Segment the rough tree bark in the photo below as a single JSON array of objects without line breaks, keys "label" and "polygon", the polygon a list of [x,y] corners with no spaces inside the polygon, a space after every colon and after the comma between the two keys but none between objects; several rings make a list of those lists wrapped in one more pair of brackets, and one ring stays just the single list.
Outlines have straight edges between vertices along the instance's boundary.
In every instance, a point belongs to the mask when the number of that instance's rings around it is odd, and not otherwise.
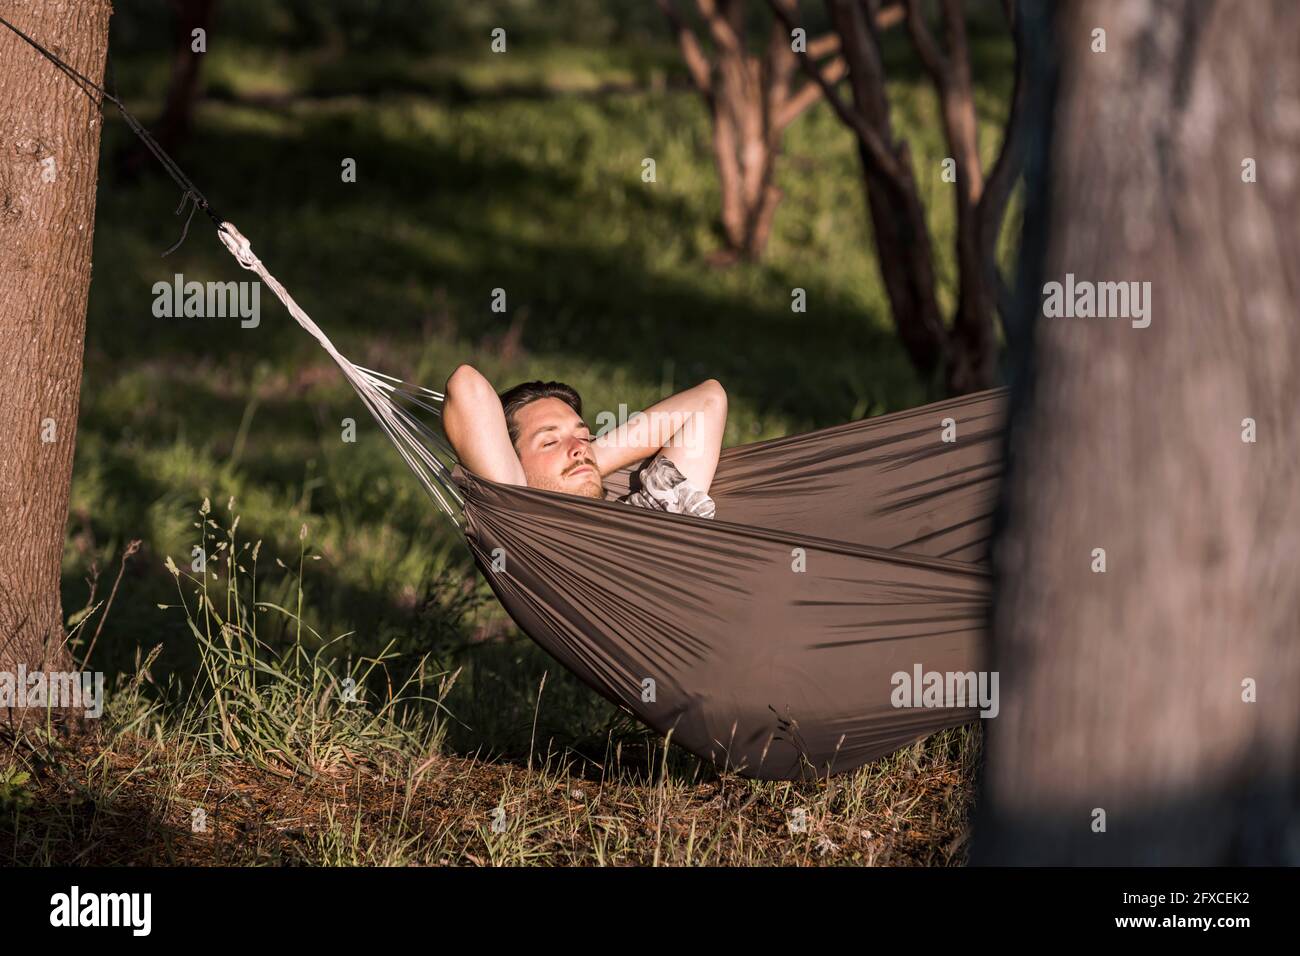
[{"label": "rough tree bark", "polygon": [[[946,325],[937,299],[933,248],[907,142],[895,137],[879,40],[880,4],[858,0],[826,0],[849,74],[851,101],[845,102],[828,83],[820,83],[836,113],[857,136],[878,261],[897,332],[913,366],[926,381],[941,375],[946,392],[956,395],[991,387],[996,376],[996,317],[1008,301],[996,264],[996,244],[1011,191],[1020,173],[1021,138],[1019,130],[1024,98],[1022,45],[1010,0],[1003,5],[1016,40],[1017,64],[1011,104],[999,156],[986,177],[978,153],[978,131],[962,0],[941,0],[944,44],[937,43],[926,22],[920,0],[909,0],[900,12],[923,67],[939,94],[944,133],[955,168],[956,256],[959,283],[957,307],[951,325]],[[797,24],[783,3],[768,0],[788,30]]]},{"label": "rough tree bark", "polygon": [[[696,0],[699,11],[710,37],[714,57],[711,61],[697,35],[670,0],[658,0],[681,50],[694,86],[704,99],[710,113],[715,162],[718,171],[722,203],[721,218],[726,248],[718,260],[760,259],[767,244],[775,214],[783,195],[774,178],[784,130],[822,95],[818,84],[808,80],[797,90],[793,87],[799,64],[789,33],[778,19],[772,21],[763,55],[748,52],[745,0]],[[845,75],[845,61],[836,55],[840,41],[834,33],[807,40],[807,55],[817,62],[832,57],[816,67],[825,83],[835,84]],[[772,0],[793,15],[799,0]],[[901,19],[901,5],[884,15],[891,20]]]},{"label": "rough tree bark", "polygon": [[[1288,1],[1247,3],[1110,0],[1064,5],[1031,46],[1058,51],[1055,116],[1035,106],[1030,159],[1020,302],[1027,334],[1016,334],[1007,478],[995,547],[994,662],[1000,674],[1001,714],[990,722],[971,861],[1002,864],[1300,864],[1300,498],[1295,489],[1300,453],[1300,320],[1300,6]],[[1128,319],[1043,318],[1044,281],[1063,281],[1067,272],[1080,281],[1150,281],[1150,326],[1136,329]],[[1034,88],[1052,90],[1050,56],[1034,73]],[[1105,573],[1094,572],[1094,548],[1105,550]],[[1097,29],[1105,30],[1106,52],[1093,52]]]},{"label": "rough tree bark", "polygon": [[[0,29],[0,270],[0,431],[5,443],[0,459],[0,671],[15,672],[18,667],[69,670],[60,599],[60,576],[77,421],[96,194],[97,168],[102,119],[99,106],[58,70],[6,29]],[[97,83],[102,78],[111,5],[107,0],[55,4],[39,0],[0,0],[0,14]],[[23,711],[0,716],[22,724]]]}]

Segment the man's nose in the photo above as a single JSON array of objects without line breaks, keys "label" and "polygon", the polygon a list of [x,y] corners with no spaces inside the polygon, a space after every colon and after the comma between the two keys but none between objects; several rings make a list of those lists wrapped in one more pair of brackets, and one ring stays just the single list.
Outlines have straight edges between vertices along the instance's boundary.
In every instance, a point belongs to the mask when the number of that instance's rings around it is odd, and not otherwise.
[{"label": "man's nose", "polygon": [[582,459],[587,457],[587,452],[589,448],[589,443],[579,438],[570,438],[570,446],[568,450],[570,457],[577,459]]}]

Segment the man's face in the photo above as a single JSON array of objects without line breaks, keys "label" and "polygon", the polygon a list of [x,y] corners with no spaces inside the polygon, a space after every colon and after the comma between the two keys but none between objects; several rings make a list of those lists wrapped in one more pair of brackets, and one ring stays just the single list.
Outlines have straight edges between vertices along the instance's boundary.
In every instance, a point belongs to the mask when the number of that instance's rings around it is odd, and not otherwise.
[{"label": "man's face", "polygon": [[603,480],[597,469],[590,447],[591,435],[586,425],[570,406],[558,398],[549,397],[534,400],[515,412],[518,433],[517,450],[529,487],[595,498],[604,498]]}]

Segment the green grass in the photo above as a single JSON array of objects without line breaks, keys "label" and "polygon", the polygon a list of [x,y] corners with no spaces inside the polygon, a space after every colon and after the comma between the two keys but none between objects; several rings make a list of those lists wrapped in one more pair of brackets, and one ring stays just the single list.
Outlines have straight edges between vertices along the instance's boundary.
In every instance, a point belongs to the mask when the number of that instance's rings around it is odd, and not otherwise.
[{"label": "green grass", "polygon": [[[853,140],[823,103],[788,132],[779,180],[786,193],[765,262],[717,271],[704,261],[719,246],[718,195],[703,104],[686,90],[600,92],[680,69],[671,48],[525,50],[507,57],[350,57],[318,51],[283,54],[225,44],[209,65],[213,96],[198,109],[195,135],[176,157],[220,213],[240,227],[271,270],[352,360],[438,389],[459,362],[476,364],[501,388],[528,378],[560,378],[580,389],[590,420],[602,409],[641,407],[676,389],[716,376],[730,393],[729,445],[823,426],[927,401],[894,338],[873,254]],[[295,611],[295,621],[271,615],[256,640],[282,678],[315,702],[323,681],[371,662],[367,687],[456,673],[438,709],[437,748],[487,759],[527,757],[536,741],[554,741],[558,753],[590,754],[646,735],[514,631],[475,573],[463,543],[433,507],[319,346],[263,291],[261,325],[242,330],[236,320],[154,318],[151,286],[177,272],[201,281],[245,279],[200,216],[177,253],[158,257],[179,236],[175,191],[166,180],[117,181],[111,159],[129,135],[111,116],[104,140],[78,444],[64,572],[66,614],[102,603],[128,540],[139,539],[90,666],[133,675],[141,654],[159,648],[150,673],[157,686],[199,687],[213,656],[251,653],[196,633],[178,613],[168,557],[185,570],[206,526],[194,511],[206,497],[223,523],[240,515],[239,542],[263,541],[262,554],[296,555],[306,527],[304,569],[263,564],[258,598]],[[893,89],[896,126],[908,137],[931,220],[944,306],[954,302],[953,212],[938,170],[944,151],[934,95],[916,73],[901,68]],[[995,155],[1009,77],[1007,43],[976,44],[983,152]],[[148,120],[162,97],[162,61],[135,60],[119,70],[132,107]],[[319,764],[318,744],[294,737],[292,768]],[[223,731],[201,746],[224,759],[233,755]],[[487,840],[486,858],[517,859],[517,851]],[[358,160],[358,182],[340,182],[342,158]],[[808,313],[789,311],[794,287],[808,291]],[[298,619],[322,644],[305,650],[296,633]],[[656,159],[658,182],[639,179],[644,157]],[[505,316],[488,308],[497,287],[509,296]],[[358,441],[341,441],[344,418],[356,419]],[[691,760],[674,751],[675,771],[699,772]],[[337,840],[318,852],[344,854]]]}]

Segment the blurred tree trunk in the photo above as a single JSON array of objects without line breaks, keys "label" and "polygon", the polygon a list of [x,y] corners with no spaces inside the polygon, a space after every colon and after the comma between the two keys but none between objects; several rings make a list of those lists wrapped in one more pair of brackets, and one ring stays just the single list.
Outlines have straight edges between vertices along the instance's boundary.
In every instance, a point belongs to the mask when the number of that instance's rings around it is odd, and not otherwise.
[{"label": "blurred tree trunk", "polygon": [[[171,77],[163,112],[150,132],[165,151],[172,152],[187,139],[192,127],[193,109],[197,98],[202,60],[206,53],[195,52],[193,48],[193,30],[201,29],[210,34],[218,0],[168,0],[172,10],[172,56]],[[137,174],[147,168],[153,169],[156,161],[138,139],[132,139],[121,160],[121,169],[129,175]]]},{"label": "blurred tree trunk", "polygon": [[[958,301],[951,326],[946,325],[938,302],[932,244],[907,141],[897,138],[891,121],[886,74],[880,48],[881,15],[894,8],[853,0],[826,0],[848,69],[852,101],[845,103],[829,85],[822,84],[835,111],[857,137],[878,262],[899,338],[916,370],[928,381],[941,375],[946,392],[956,395],[992,387],[996,373],[996,317],[1008,304],[996,261],[996,245],[1010,195],[1020,172],[1020,121],[1024,97],[1022,46],[1011,0],[1002,5],[1016,40],[1017,62],[1011,102],[1000,152],[986,179],[981,163],[963,0],[940,0],[944,43],[938,43],[929,29],[920,0],[909,0],[900,12],[923,68],[938,92],[944,132],[955,177],[956,260],[958,267]],[[779,0],[768,0],[789,30],[797,25]],[[940,177],[941,169],[926,172]]]},{"label": "blurred tree trunk", "polygon": [[[817,84],[809,80],[797,89],[793,88],[799,62],[789,34],[778,20],[771,21],[766,47],[761,56],[748,52],[745,0],[697,0],[698,10],[711,40],[714,60],[710,60],[692,27],[680,14],[672,0],[658,0],[686,61],[691,80],[706,102],[711,117],[714,151],[722,200],[721,222],[727,248],[718,261],[761,258],[770,236],[772,223],[783,194],[775,182],[775,170],[785,128],[822,96]],[[818,61],[837,52],[839,38],[832,34],[806,41],[808,56]],[[824,81],[833,85],[845,75],[845,61],[837,56],[817,67]],[[774,0],[791,13],[797,9],[798,0]]]},{"label": "blurred tree trunk", "polygon": [[[18,667],[60,670],[71,667],[62,621],[60,578],[76,432],[94,220],[98,158],[102,118],[98,103],[8,30],[0,29],[0,218],[0,408],[0,432],[7,446],[0,458],[0,671],[15,672]],[[107,0],[57,4],[36,0],[0,0],[0,13],[82,73],[98,82],[103,73],[111,6]],[[22,723],[22,710],[5,715]]]},{"label": "blurred tree trunk", "polygon": [[[1096,1],[1066,5],[1025,39],[1044,55],[1031,84],[1050,95],[1033,107],[1020,307],[1026,326],[1015,335],[1008,469],[995,548],[994,665],[1000,672],[1001,714],[990,722],[971,861],[1000,864],[1300,864],[1300,497],[1295,489],[1300,452],[1300,321],[1300,7],[1289,0],[1245,4]],[[1150,281],[1149,328],[1126,319],[1042,317],[1045,280],[1063,282],[1067,271],[1082,281]],[[1105,572],[1097,573],[1094,549],[1105,549]],[[1106,52],[1092,52],[1099,29],[1105,31]],[[1060,66],[1054,86],[1052,43]]]},{"label": "blurred tree trunk", "polygon": [[[1021,168],[1019,118],[1022,112],[1023,86],[1019,61],[1016,70],[1009,118],[1003,133],[1003,147],[986,181],[979,156],[978,129],[962,0],[941,0],[944,41],[942,47],[933,39],[924,17],[920,0],[908,0],[907,26],[922,63],[939,95],[945,139],[955,168],[956,256],[958,268],[958,302],[951,329],[946,382],[949,393],[957,394],[992,387],[996,370],[995,318],[999,310],[1002,282],[996,263],[996,246],[1010,193]],[[1003,7],[1015,37],[1014,5],[1008,0]],[[1017,60],[1022,59],[1017,38]]]}]

